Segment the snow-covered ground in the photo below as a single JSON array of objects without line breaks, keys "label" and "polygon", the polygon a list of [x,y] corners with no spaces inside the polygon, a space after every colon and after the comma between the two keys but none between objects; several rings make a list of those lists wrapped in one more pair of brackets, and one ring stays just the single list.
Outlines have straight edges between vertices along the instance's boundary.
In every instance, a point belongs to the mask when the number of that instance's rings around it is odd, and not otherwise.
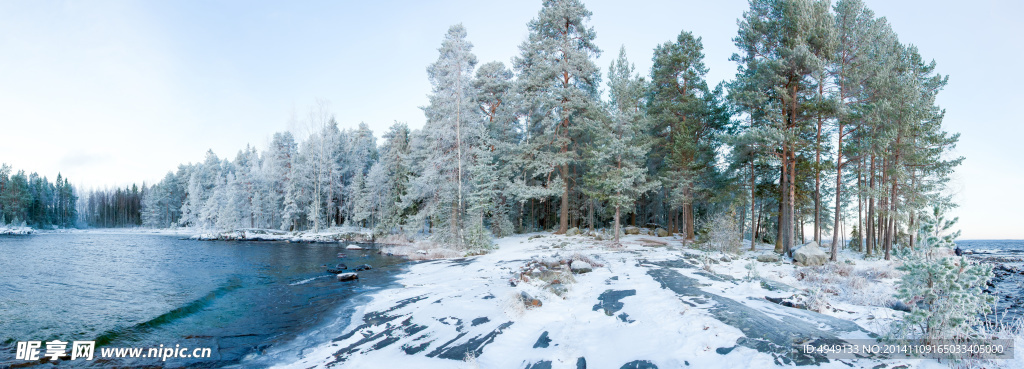
[{"label": "snow-covered ground", "polygon": [[[352,323],[333,340],[304,350],[297,360],[279,366],[293,368],[324,367],[361,368],[402,367],[433,368],[750,368],[815,364],[828,368],[875,367],[945,368],[948,364],[930,360],[829,360],[793,350],[793,344],[818,340],[868,338],[883,332],[900,312],[884,307],[897,275],[887,262],[865,259],[853,253],[844,253],[837,267],[798,268],[787,262],[758,262],[757,256],[771,253],[768,244],[735,257],[686,249],[678,239],[647,236],[625,236],[622,249],[582,236],[565,237],[548,234],[529,234],[499,239],[496,251],[477,257],[418,262],[397,279],[401,287],[377,291],[353,318]],[[590,260],[595,266],[591,273],[569,274],[557,260]],[[785,299],[819,309],[822,313],[771,303],[766,297]],[[526,306],[521,293],[540,300],[540,306]],[[812,276],[825,272],[837,272],[839,277]]]},{"label": "snow-covered ground", "polygon": [[370,229],[349,227],[334,227],[318,231],[289,232],[269,229],[242,229],[230,231],[198,231],[190,238],[200,240],[235,240],[268,241],[313,242],[374,242],[373,235]]},{"label": "snow-covered ground", "polygon": [[31,234],[36,231],[30,227],[24,226],[2,225],[0,222],[0,235],[24,235]]}]

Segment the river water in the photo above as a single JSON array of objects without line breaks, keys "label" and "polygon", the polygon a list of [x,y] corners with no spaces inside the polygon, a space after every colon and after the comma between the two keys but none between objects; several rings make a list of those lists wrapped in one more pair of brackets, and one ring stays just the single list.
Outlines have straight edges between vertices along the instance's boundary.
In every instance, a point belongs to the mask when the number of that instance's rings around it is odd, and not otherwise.
[{"label": "river water", "polygon": [[[26,236],[0,236],[0,367],[28,363],[14,358],[17,341],[96,341],[99,347],[163,347],[212,348],[213,357],[200,359],[171,358],[164,361],[154,358],[102,360],[97,347],[94,361],[61,361],[59,366],[84,367],[131,366],[206,367],[239,366],[262,366],[289,359],[280,348],[295,346],[297,340],[319,341],[328,339],[309,334],[329,326],[346,326],[349,315],[367,293],[388,286],[405,263],[402,258],[380,255],[372,249],[364,251],[344,250],[345,244],[313,243],[196,241],[161,235],[89,233],[41,234]],[[361,272],[358,282],[337,282],[324,266],[340,263],[353,267],[366,263],[374,269]],[[263,352],[276,352],[276,357],[263,357]]]},{"label": "river water", "polygon": [[997,296],[995,312],[987,317],[991,321],[1009,323],[1018,318],[1024,318],[1024,264],[1024,240],[957,240],[957,245],[965,251],[965,255],[974,260],[992,264],[994,268],[994,277],[991,285],[986,288],[986,292]]}]

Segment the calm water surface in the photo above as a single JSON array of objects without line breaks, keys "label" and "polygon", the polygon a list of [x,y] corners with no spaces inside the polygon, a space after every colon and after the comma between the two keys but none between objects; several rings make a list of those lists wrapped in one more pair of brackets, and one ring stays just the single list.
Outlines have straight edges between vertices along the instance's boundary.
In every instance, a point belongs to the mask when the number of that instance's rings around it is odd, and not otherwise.
[{"label": "calm water surface", "polygon": [[[181,240],[176,236],[125,234],[74,233],[21,236],[0,236],[0,368],[14,363],[16,341],[91,340],[108,347],[145,347],[172,346],[213,348],[212,359],[145,359],[86,362],[79,360],[62,362],[59,366],[155,365],[160,366],[218,367],[227,365],[262,366],[287,358],[260,357],[270,347],[295,346],[298,337],[310,346],[328,338],[307,333],[320,330],[326,325],[346,325],[348,316],[366,292],[387,287],[405,263],[401,258],[378,255],[375,251],[344,251],[345,244],[265,242],[227,242]],[[324,266],[344,263],[350,267],[368,263],[374,269],[362,272],[357,282],[337,282]]]}]

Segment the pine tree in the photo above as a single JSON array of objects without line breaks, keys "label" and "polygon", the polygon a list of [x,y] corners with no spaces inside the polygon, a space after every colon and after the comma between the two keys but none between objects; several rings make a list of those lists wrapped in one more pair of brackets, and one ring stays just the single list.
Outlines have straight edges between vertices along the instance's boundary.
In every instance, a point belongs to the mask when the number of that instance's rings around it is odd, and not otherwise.
[{"label": "pine tree", "polygon": [[427,68],[432,87],[429,106],[423,108],[427,121],[422,131],[423,139],[418,147],[424,162],[420,164],[421,171],[413,181],[414,196],[423,202],[418,219],[430,219],[433,226],[434,238],[440,242],[462,245],[464,240],[462,232],[464,228],[466,184],[468,180],[469,152],[471,147],[479,143],[481,132],[479,109],[477,105],[477,92],[473,85],[473,74],[477,61],[472,52],[472,44],[467,41],[465,28],[459,24],[451,27],[445,37],[440,48],[438,60]]},{"label": "pine tree", "polygon": [[587,156],[591,170],[587,173],[586,182],[591,190],[591,195],[598,199],[606,201],[615,209],[613,230],[616,245],[619,243],[620,226],[622,210],[631,211],[632,206],[638,198],[658,185],[657,181],[651,181],[647,176],[647,169],[644,164],[653,141],[647,134],[649,121],[643,112],[646,83],[641,77],[634,75],[633,66],[626,58],[625,48],[621,47],[618,58],[609,67],[608,77],[609,93],[608,116],[593,120],[592,132],[594,136],[594,143],[588,147]]},{"label": "pine tree", "polygon": [[543,200],[561,193],[558,234],[568,231],[571,184],[575,181],[573,167],[578,165],[583,136],[589,119],[600,109],[598,94],[600,71],[593,61],[601,52],[594,42],[595,32],[587,23],[592,13],[578,0],[546,0],[537,17],[528,23],[529,37],[520,47],[520,55],[514,59],[514,67],[518,74],[516,90],[519,95],[519,112],[525,116],[526,136],[519,149],[519,160],[526,173],[516,181],[516,191],[520,198]]},{"label": "pine tree", "polygon": [[983,287],[993,278],[991,265],[969,261],[966,257],[950,255],[960,231],[949,232],[958,219],[947,220],[944,215],[945,209],[941,206],[934,206],[931,216],[924,216],[919,231],[922,241],[917,249],[907,249],[902,258],[904,263],[897,268],[905,273],[897,283],[897,298],[908,303],[912,310],[894,328],[893,336],[899,339],[916,338],[924,339],[928,344],[940,339],[961,340],[980,337],[977,328],[980,315],[991,312],[995,297],[982,292]]}]

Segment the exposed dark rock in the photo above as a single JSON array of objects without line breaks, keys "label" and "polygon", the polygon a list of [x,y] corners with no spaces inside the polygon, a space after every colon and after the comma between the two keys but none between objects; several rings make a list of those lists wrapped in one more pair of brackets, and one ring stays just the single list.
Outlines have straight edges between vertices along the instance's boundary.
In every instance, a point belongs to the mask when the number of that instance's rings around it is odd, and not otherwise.
[{"label": "exposed dark rock", "polygon": [[533,348],[547,348],[551,342],[552,341],[549,337],[548,335],[548,331],[544,331],[533,346]]},{"label": "exposed dark rock", "polygon": [[541,307],[542,303],[540,300],[533,297],[523,290],[520,294],[521,299],[526,306],[531,308],[534,307]]},{"label": "exposed dark rock", "polygon": [[606,290],[598,297],[599,303],[595,305],[592,310],[595,311],[602,309],[606,315],[611,316],[623,308],[624,304],[620,300],[625,297],[636,295],[636,290]]},{"label": "exposed dark rock", "polygon": [[334,274],[343,273],[347,268],[348,267],[344,264],[338,264],[334,267],[332,267],[327,270],[328,273]]},{"label": "exposed dark rock", "polygon": [[480,317],[473,319],[471,322],[471,326],[476,326],[490,321],[488,317]]},{"label": "exposed dark rock", "polygon": [[372,269],[372,267],[371,266],[367,264],[362,264],[364,265],[360,265],[354,268],[354,271],[363,271]]},{"label": "exposed dark rock", "polygon": [[797,341],[814,345],[823,344],[844,344],[837,336],[849,332],[871,333],[864,330],[853,322],[805,310],[796,310],[792,312],[793,316],[774,317],[734,300],[701,290],[699,281],[681,274],[671,269],[679,263],[671,262],[650,262],[664,268],[648,270],[647,274],[651,276],[665,288],[671,290],[685,299],[693,299],[700,298],[715,302],[707,311],[717,320],[739,329],[746,335],[738,339],[736,344],[774,355],[776,360],[786,365],[813,365],[830,361],[823,355],[793,350],[794,345]]},{"label": "exposed dark rock", "polygon": [[527,365],[524,369],[551,369],[552,367],[552,362],[547,360],[543,360],[545,361],[541,361]]},{"label": "exposed dark rock", "polygon": [[341,273],[336,275],[338,276],[336,277],[338,281],[349,281],[358,279],[358,275],[355,273]]},{"label": "exposed dark rock", "polygon": [[636,361],[629,362],[620,367],[620,369],[659,369],[656,365],[649,361],[645,360],[634,360]]},{"label": "exposed dark rock", "polygon": [[579,357],[577,360],[576,365],[576,369],[585,369],[587,368],[586,361],[584,357]]}]

